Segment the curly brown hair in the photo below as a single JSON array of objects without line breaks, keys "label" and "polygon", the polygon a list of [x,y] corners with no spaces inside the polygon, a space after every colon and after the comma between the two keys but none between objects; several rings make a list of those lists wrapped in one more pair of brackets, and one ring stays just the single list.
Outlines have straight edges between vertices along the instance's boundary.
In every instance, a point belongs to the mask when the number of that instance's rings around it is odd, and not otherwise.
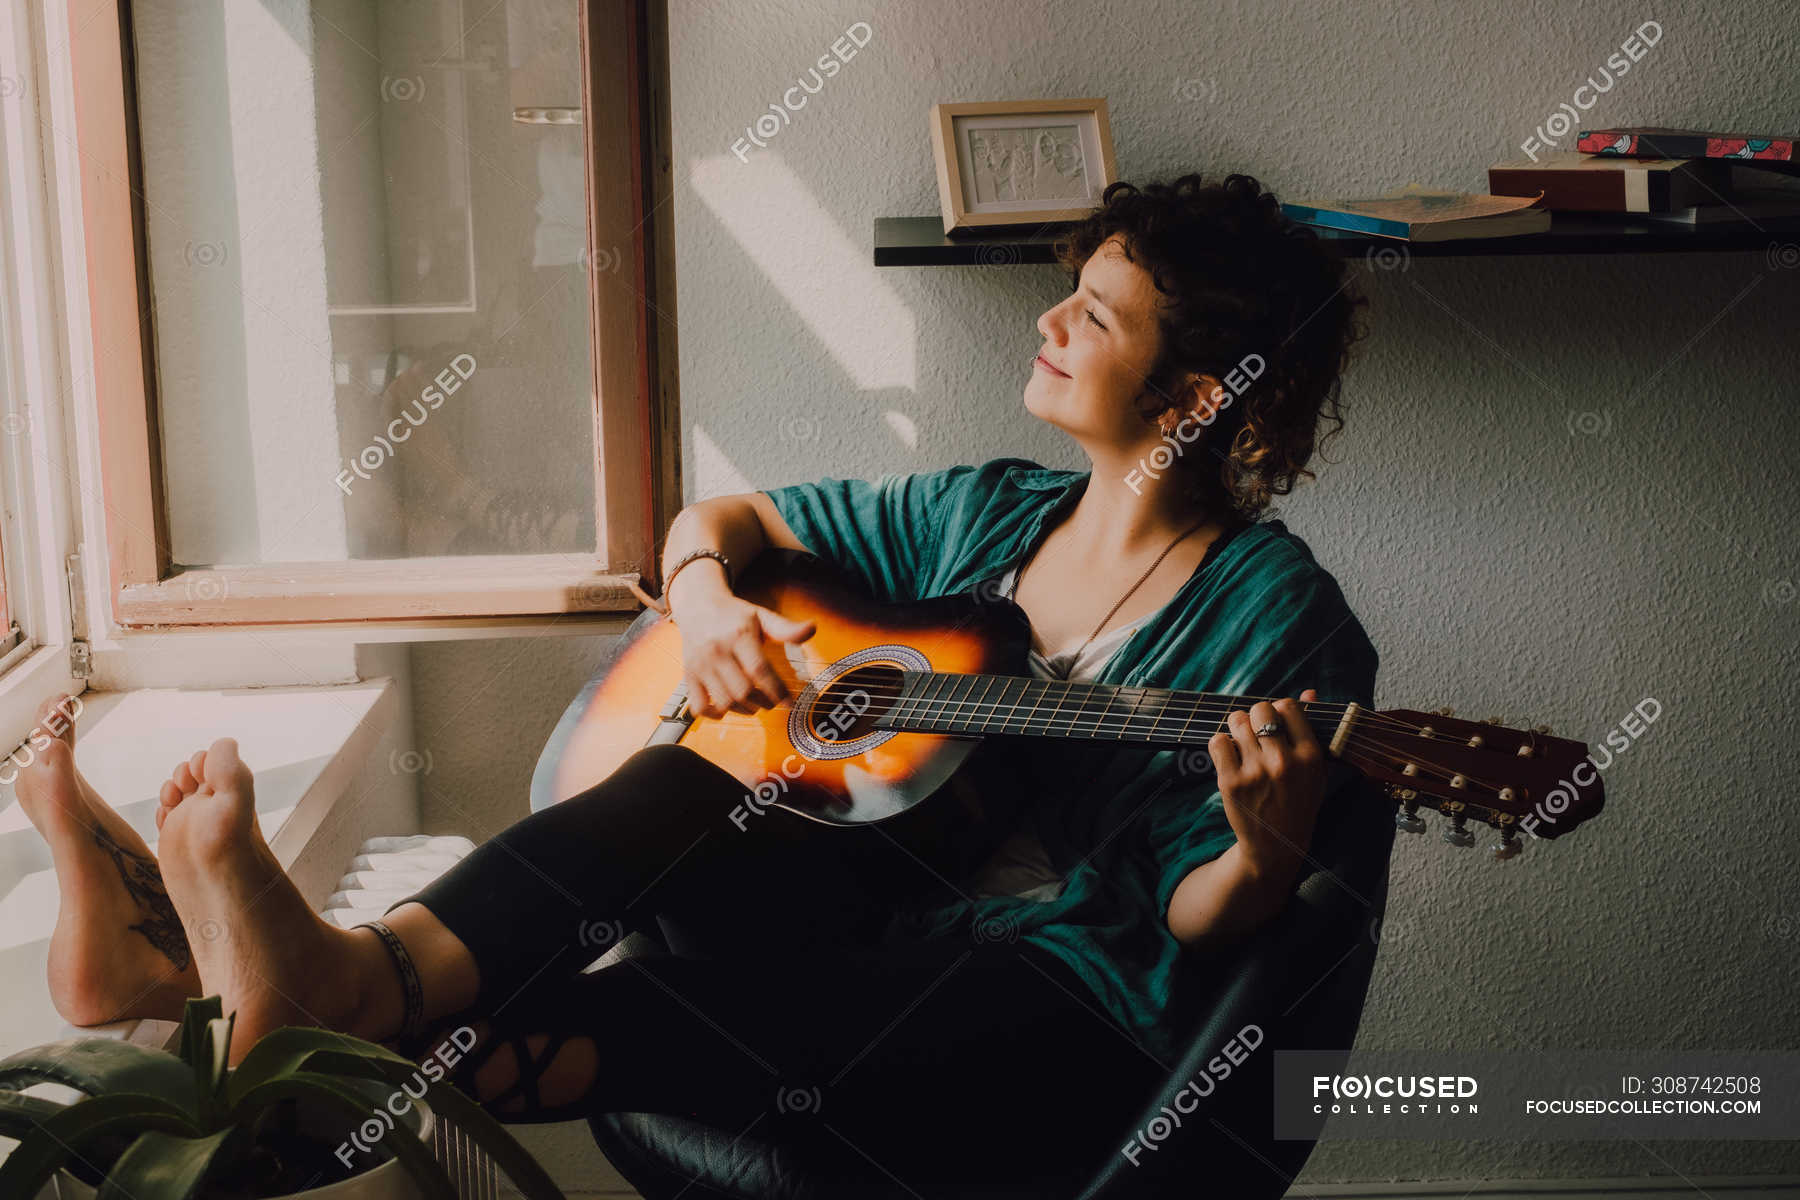
[{"label": "curly brown hair", "polygon": [[1274,196],[1247,174],[1231,174],[1211,185],[1192,172],[1169,183],[1114,182],[1105,189],[1100,206],[1055,241],[1056,260],[1070,272],[1070,289],[1079,288],[1079,270],[1110,236],[1119,235],[1126,258],[1145,268],[1163,299],[1156,305],[1163,343],[1135,406],[1151,425],[1177,401],[1179,385],[1189,371],[1223,380],[1251,354],[1262,357],[1267,367],[1246,390],[1220,409],[1194,444],[1209,453],[1182,453],[1174,460],[1187,482],[1190,501],[1200,509],[1254,520],[1276,495],[1289,493],[1300,476],[1316,477],[1306,466],[1314,451],[1321,416],[1335,422],[1325,439],[1342,430],[1340,379],[1352,344],[1364,335],[1354,322],[1356,310],[1369,302],[1350,288],[1343,260],[1325,248],[1315,231],[1286,217]]}]

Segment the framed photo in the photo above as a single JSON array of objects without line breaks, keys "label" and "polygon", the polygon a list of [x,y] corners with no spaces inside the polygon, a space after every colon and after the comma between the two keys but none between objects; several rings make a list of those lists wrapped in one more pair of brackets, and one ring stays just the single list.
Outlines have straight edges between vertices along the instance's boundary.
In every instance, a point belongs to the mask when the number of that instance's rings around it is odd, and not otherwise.
[{"label": "framed photo", "polygon": [[1100,203],[1102,191],[1117,177],[1105,98],[941,103],[930,108],[932,139],[945,234],[980,232],[1011,226],[1037,225],[1078,220]]}]

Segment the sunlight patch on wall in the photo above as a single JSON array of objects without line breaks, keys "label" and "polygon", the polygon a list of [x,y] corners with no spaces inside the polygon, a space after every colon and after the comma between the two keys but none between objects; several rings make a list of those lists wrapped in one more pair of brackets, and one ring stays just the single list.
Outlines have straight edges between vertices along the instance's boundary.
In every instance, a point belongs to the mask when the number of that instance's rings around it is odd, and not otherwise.
[{"label": "sunlight patch on wall", "polygon": [[693,427],[693,456],[694,502],[715,497],[757,490],[757,486],[745,476],[697,422]]},{"label": "sunlight patch on wall", "polygon": [[918,436],[916,424],[910,416],[894,410],[888,410],[881,415],[884,422],[900,443],[910,450],[917,450]]},{"label": "sunlight patch on wall", "polygon": [[860,388],[915,388],[916,323],[913,315],[872,262],[862,239],[849,236],[777,155],[762,150],[742,162],[731,153],[690,160],[690,181],[699,197],[851,380]]}]

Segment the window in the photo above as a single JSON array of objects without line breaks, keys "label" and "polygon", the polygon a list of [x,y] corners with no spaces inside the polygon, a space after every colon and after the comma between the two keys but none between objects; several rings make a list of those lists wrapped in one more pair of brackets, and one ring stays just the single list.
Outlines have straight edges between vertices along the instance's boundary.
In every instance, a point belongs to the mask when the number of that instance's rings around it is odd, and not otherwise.
[{"label": "window", "polygon": [[168,5],[119,2],[68,13],[78,137],[84,167],[80,199],[115,621],[126,626],[486,617],[636,609],[628,583],[655,571],[654,540],[679,506],[672,429],[673,320],[664,162],[666,32],[660,3],[588,0],[318,0],[298,6],[243,2]]}]

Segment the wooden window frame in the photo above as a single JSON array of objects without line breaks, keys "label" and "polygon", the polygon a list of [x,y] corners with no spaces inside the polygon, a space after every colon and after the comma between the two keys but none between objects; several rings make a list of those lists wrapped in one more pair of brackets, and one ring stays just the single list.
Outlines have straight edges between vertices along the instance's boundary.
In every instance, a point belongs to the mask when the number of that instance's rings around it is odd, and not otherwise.
[{"label": "wooden window frame", "polygon": [[[171,562],[159,439],[131,22],[131,0],[84,0],[69,4],[69,46],[82,174],[79,221],[88,286],[111,616],[120,629],[398,620],[463,625],[467,618],[630,613],[642,607],[632,586],[658,575],[657,541],[680,507],[669,120],[667,0],[578,0],[587,156],[587,246],[593,376],[592,413],[596,445],[594,553],[428,557],[178,568]],[[594,114],[628,113],[624,126],[593,119]]]}]

